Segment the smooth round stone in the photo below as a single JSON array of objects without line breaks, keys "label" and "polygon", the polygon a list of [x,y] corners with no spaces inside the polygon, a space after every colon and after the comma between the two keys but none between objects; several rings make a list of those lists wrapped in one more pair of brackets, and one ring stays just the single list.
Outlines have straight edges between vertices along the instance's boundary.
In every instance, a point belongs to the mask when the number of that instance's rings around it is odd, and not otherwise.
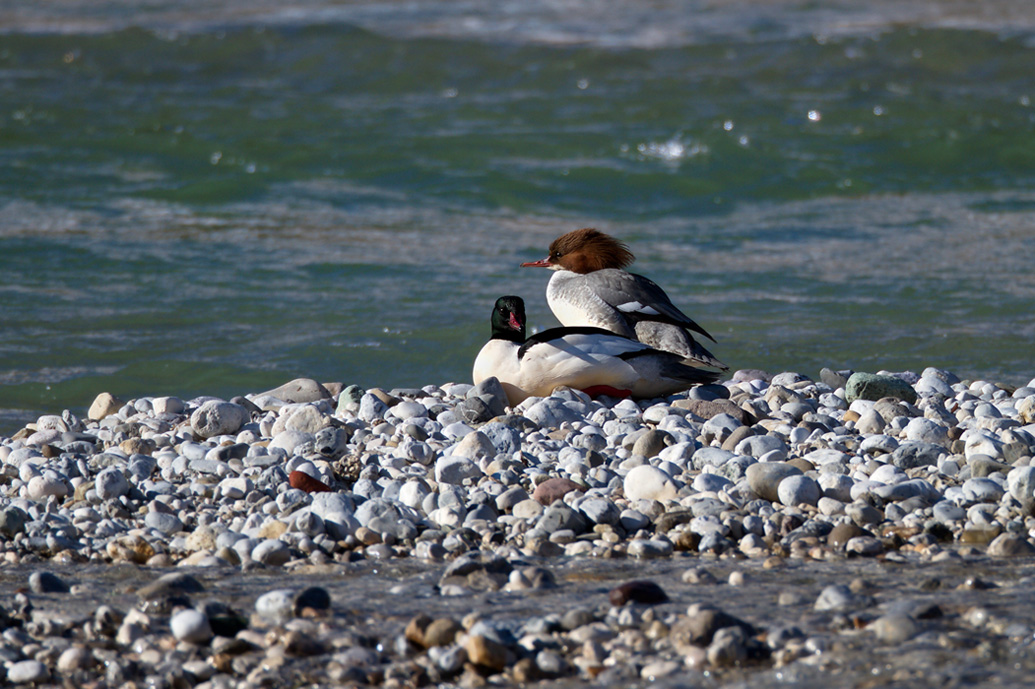
[{"label": "smooth round stone", "polygon": [[[483,473],[477,464],[465,456],[449,455],[439,458],[435,463],[435,482],[456,485],[462,484],[465,479],[475,480],[481,477]],[[481,436],[490,447],[492,445],[482,434],[477,434]],[[471,432],[468,437],[476,434]]]},{"label": "smooth round stone", "polygon": [[171,632],[177,640],[195,644],[205,644],[212,638],[213,634],[208,617],[204,614],[196,610],[189,609],[181,611],[173,615],[169,622]]},{"label": "smooth round stone", "polygon": [[1011,469],[1007,475],[1007,486],[1011,496],[1020,502],[1025,507],[1031,506],[1035,498],[1035,466],[1022,466]]},{"label": "smooth round stone", "polygon": [[711,417],[703,424],[702,431],[703,435],[717,438],[720,442],[725,440],[735,431],[744,425],[739,419],[728,413],[720,413]]},{"label": "smooth round stone", "polygon": [[764,435],[760,436],[751,436],[739,442],[734,450],[734,454],[759,458],[768,453],[774,451],[782,451],[785,455],[787,451],[786,443],[779,437],[772,435]]},{"label": "smooth round stone", "polygon": [[295,596],[295,591],[291,589],[277,589],[264,594],[256,600],[255,609],[260,616],[271,620],[280,620],[289,618],[293,615]]},{"label": "smooth round stone", "polygon": [[877,434],[864,438],[859,447],[859,453],[882,454],[892,454],[900,445],[898,440],[890,436],[881,434]]},{"label": "smooth round stone", "polygon": [[382,420],[388,411],[388,405],[375,395],[369,392],[363,394],[360,400],[357,416],[360,420],[369,423]]},{"label": "smooth round stone", "polygon": [[898,468],[905,470],[926,466],[937,466],[939,459],[948,452],[942,445],[917,441],[909,441],[901,445],[891,453],[890,461]]},{"label": "smooth round stone", "polygon": [[18,533],[24,533],[26,522],[30,521],[26,512],[19,508],[14,506],[8,506],[0,509],[0,535],[10,539],[15,537]]},{"label": "smooth round stone", "polygon": [[429,414],[427,408],[422,404],[412,401],[404,400],[391,407],[391,413],[397,420],[404,421],[419,417],[425,417]]},{"label": "smooth round stone", "polygon": [[724,476],[710,473],[700,473],[693,479],[692,486],[695,491],[702,492],[718,492],[733,485],[732,481]]},{"label": "smooth round stone", "polygon": [[973,456],[978,455],[986,456],[997,461],[1002,459],[1003,451],[1003,443],[997,438],[989,434],[983,433],[975,433],[968,438],[965,442],[964,454],[968,459]]},{"label": "smooth round stone", "polygon": [[654,429],[642,434],[636,441],[632,449],[632,454],[642,456],[648,458],[656,457],[662,450],[673,442],[672,435],[666,432]]},{"label": "smooth round stone", "polygon": [[36,476],[30,479],[27,485],[27,494],[30,499],[35,500],[45,500],[49,497],[53,496],[62,499],[69,495],[69,489],[67,484],[63,481],[54,476],[46,474],[40,476]]},{"label": "smooth round stone", "polygon": [[251,558],[255,561],[265,565],[275,566],[279,566],[288,562],[291,558],[289,546],[285,542],[275,539],[263,539],[251,552]]},{"label": "smooth round stone", "polygon": [[886,501],[899,502],[915,498],[921,498],[932,504],[942,497],[938,490],[925,479],[912,479],[891,485],[875,486],[871,492]]},{"label": "smooth round stone", "polygon": [[706,466],[721,467],[736,456],[734,452],[715,447],[702,447],[694,452],[691,458],[693,469],[700,470]]},{"label": "smooth round stone", "polygon": [[544,506],[548,506],[561,499],[568,493],[572,491],[578,491],[580,492],[585,490],[583,486],[569,479],[561,477],[552,477],[538,484],[533,493],[532,498]]},{"label": "smooth round stone", "polygon": [[102,500],[109,500],[116,499],[125,495],[129,492],[130,486],[128,481],[125,477],[120,469],[116,467],[108,467],[97,474],[95,481],[95,489],[98,497]]},{"label": "smooth round stone", "polygon": [[94,661],[92,651],[86,647],[78,646],[71,646],[63,651],[58,658],[56,665],[58,672],[65,674],[87,669],[92,666]]},{"label": "smooth round stone", "polygon": [[869,409],[860,415],[859,419],[855,423],[855,428],[860,434],[871,436],[882,433],[888,424],[881,415],[874,409]]},{"label": "smooth round stone", "polygon": [[950,399],[955,394],[950,385],[934,376],[929,376],[924,374],[914,387],[916,392],[922,396],[929,396],[937,394]]},{"label": "smooth round stone", "polygon": [[239,500],[244,498],[254,487],[253,483],[249,477],[229,477],[222,480],[219,484],[219,490],[221,495],[226,498],[232,500]]},{"label": "smooth round stone", "polygon": [[890,464],[885,464],[880,466],[870,474],[870,480],[881,483],[892,484],[907,480],[907,475],[902,470],[895,466]]},{"label": "smooth round stone", "polygon": [[926,418],[918,417],[910,420],[903,432],[903,437],[908,440],[916,441],[948,446],[949,442],[948,433],[948,429],[944,426]]},{"label": "smooth round stone", "polygon": [[46,680],[49,676],[47,668],[43,663],[36,660],[25,660],[12,663],[8,666],[7,674],[8,681],[14,684],[24,684],[40,682]]},{"label": "smooth round stone", "polygon": [[821,592],[814,605],[815,611],[846,612],[867,608],[874,604],[872,597],[852,592],[848,586],[843,584],[829,585]]},{"label": "smooth round stone", "polygon": [[881,554],[884,550],[883,543],[878,539],[871,536],[857,536],[848,540],[845,546],[846,553],[872,557]]},{"label": "smooth round stone", "polygon": [[852,503],[845,506],[845,513],[854,521],[860,526],[873,525],[882,521],[884,517],[880,510],[873,506],[865,503]]},{"label": "smooth round stone", "polygon": [[652,522],[647,516],[635,509],[627,508],[620,513],[619,522],[620,526],[628,533],[634,533],[639,530],[647,528]]},{"label": "smooth round stone", "polygon": [[316,402],[323,399],[330,399],[333,395],[321,384],[315,380],[307,378],[299,378],[290,381],[278,387],[260,394],[255,397],[272,397],[288,403],[305,403]]},{"label": "smooth round stone", "polygon": [[594,497],[578,502],[578,509],[594,524],[604,524],[613,525],[618,523],[621,516],[621,510],[611,499],[600,497]]},{"label": "smooth round stone", "polygon": [[537,526],[548,534],[563,530],[570,530],[577,534],[581,533],[586,530],[587,525],[585,519],[580,512],[563,503],[557,503],[546,508],[538,521]]},{"label": "smooth round stone", "polygon": [[31,591],[38,594],[49,593],[68,593],[70,589],[67,583],[53,573],[44,571],[34,572],[29,576],[29,586]]},{"label": "smooth round stone", "polygon": [[91,420],[99,421],[113,414],[117,413],[122,406],[123,402],[108,392],[101,392],[94,400],[88,409],[87,418]]},{"label": "smooth round stone", "polygon": [[270,450],[277,449],[282,449],[286,454],[290,455],[294,453],[296,448],[306,443],[314,442],[316,437],[312,434],[301,430],[291,429],[285,429],[275,434],[268,447]]},{"label": "smooth round stone", "polygon": [[899,614],[889,614],[879,618],[872,623],[868,627],[880,641],[886,644],[901,644],[916,636],[921,630],[920,626],[911,616]]},{"label": "smooth round stone", "polygon": [[495,499],[496,506],[498,511],[503,512],[512,511],[516,505],[530,498],[526,490],[520,486],[516,486],[506,490],[498,495]]},{"label": "smooth round stone", "polygon": [[674,483],[669,475],[657,468],[649,465],[641,465],[631,470],[626,476],[623,482],[625,497],[634,501],[640,499],[663,501],[675,499],[678,491]]},{"label": "smooth round stone", "polygon": [[331,597],[327,590],[321,587],[313,587],[305,588],[295,599],[295,606],[296,610],[301,610],[307,608],[314,610],[328,610],[331,606]]},{"label": "smooth round stone", "polygon": [[998,503],[1005,493],[1005,489],[1000,483],[988,478],[971,478],[964,482],[962,486],[962,491],[965,499],[971,502],[992,503]]},{"label": "smooth round stone", "polygon": [[771,502],[779,502],[778,488],[781,482],[789,477],[803,474],[798,468],[784,462],[758,462],[747,467],[745,473],[749,488],[760,497]]},{"label": "smooth round stone", "polygon": [[175,515],[155,511],[151,511],[146,514],[144,522],[147,527],[152,528],[166,535],[170,535],[183,531],[183,525],[180,519]]},{"label": "smooth round stone", "polygon": [[454,446],[450,455],[454,457],[465,457],[469,459],[478,459],[482,457],[492,457],[496,455],[496,447],[490,439],[481,430],[479,430],[469,433],[458,443]]},{"label": "smooth round stone", "polygon": [[843,474],[825,472],[820,474],[817,480],[823,493],[824,497],[833,499],[843,503],[852,503],[851,490],[855,483],[852,478]]},{"label": "smooth round stone", "polygon": [[175,397],[168,396],[166,397],[157,397],[152,400],[152,409],[156,415],[171,414],[183,414],[186,410],[186,404],[182,399]]},{"label": "smooth round stone", "polygon": [[1004,533],[995,537],[988,546],[987,550],[987,554],[994,557],[1024,557],[1029,558],[1035,555],[1035,547],[1029,540],[1024,538],[1017,534],[1011,533]]},{"label": "smooth round stone", "polygon": [[848,380],[845,387],[846,395],[846,400],[850,403],[857,399],[862,399],[875,401],[888,397],[895,397],[910,403],[916,403],[916,392],[911,385],[896,376],[878,375],[860,372],[855,372]]},{"label": "smooth round stone", "polygon": [[653,605],[668,602],[669,597],[659,585],[649,580],[632,580],[619,585],[609,591],[609,600],[612,606],[622,606],[630,602],[648,605]]},{"label": "smooth round stone", "polygon": [[220,435],[236,434],[244,424],[250,420],[250,415],[247,409],[240,405],[218,400],[208,400],[191,414],[191,428],[198,437],[209,438]]},{"label": "smooth round stone", "polygon": [[583,421],[582,414],[566,405],[564,401],[556,397],[552,396],[540,400],[529,407],[523,415],[542,428],[559,428],[562,423],[566,422],[573,423]]},{"label": "smooth round stone", "polygon": [[968,517],[965,509],[947,500],[941,500],[933,506],[933,517],[942,524],[953,524],[963,521]]},{"label": "smooth round stone", "polygon": [[780,481],[777,489],[779,500],[782,504],[789,506],[804,504],[815,506],[822,495],[822,491],[817,481],[809,476],[801,475],[791,475]]},{"label": "smooth round stone", "polygon": [[526,499],[516,503],[512,509],[513,516],[522,519],[534,519],[539,517],[543,513],[544,508],[540,503],[530,499]]},{"label": "smooth round stone", "polygon": [[627,552],[629,556],[641,559],[652,559],[666,557],[670,556],[673,551],[673,544],[667,540],[657,540],[635,539],[628,544]]}]

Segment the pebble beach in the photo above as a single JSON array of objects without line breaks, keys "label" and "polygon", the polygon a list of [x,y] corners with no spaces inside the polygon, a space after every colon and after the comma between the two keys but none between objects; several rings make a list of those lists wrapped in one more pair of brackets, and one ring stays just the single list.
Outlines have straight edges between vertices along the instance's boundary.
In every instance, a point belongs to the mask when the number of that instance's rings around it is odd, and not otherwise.
[{"label": "pebble beach", "polygon": [[1029,681],[1035,666],[1035,618],[1027,601],[1035,546],[1035,379],[1020,387],[961,378],[930,367],[920,372],[822,371],[819,377],[741,369],[722,381],[661,400],[596,399],[566,388],[509,409],[498,381],[385,390],[297,379],[279,388],[231,399],[156,397],[122,400],[100,393],[89,409],[43,416],[0,443],[0,565],[3,675],[10,684],[93,687],[483,686],[549,682],[550,686],[623,685],[694,686],[828,686],[833,676],[846,686],[1010,686]]}]

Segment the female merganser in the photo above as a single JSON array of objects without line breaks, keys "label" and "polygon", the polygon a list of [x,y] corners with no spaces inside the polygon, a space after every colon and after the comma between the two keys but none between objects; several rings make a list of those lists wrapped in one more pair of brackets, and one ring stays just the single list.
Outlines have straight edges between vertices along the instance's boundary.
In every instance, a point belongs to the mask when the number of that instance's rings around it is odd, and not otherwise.
[{"label": "female merganser", "polygon": [[643,276],[623,270],[636,259],[626,245],[597,230],[587,228],[570,232],[555,239],[550,245],[548,257],[539,261],[522,263],[521,267],[546,267],[555,271],[548,284],[547,301],[556,318],[565,326],[590,326],[599,327],[706,365],[728,370],[726,366],[695,340],[689,331],[696,332],[714,341],[711,335],[677,308],[658,284]]},{"label": "female merganser", "polygon": [[675,354],[654,349],[640,342],[595,327],[553,328],[525,338],[525,313],[523,300],[516,296],[503,296],[495,302],[491,319],[492,338],[479,352],[474,364],[473,377],[475,385],[492,376],[498,377],[507,395],[509,404],[514,407],[529,396],[548,396],[556,387],[565,386],[581,390],[589,394],[648,399],[670,395],[696,385],[714,382],[719,373],[696,368]]}]

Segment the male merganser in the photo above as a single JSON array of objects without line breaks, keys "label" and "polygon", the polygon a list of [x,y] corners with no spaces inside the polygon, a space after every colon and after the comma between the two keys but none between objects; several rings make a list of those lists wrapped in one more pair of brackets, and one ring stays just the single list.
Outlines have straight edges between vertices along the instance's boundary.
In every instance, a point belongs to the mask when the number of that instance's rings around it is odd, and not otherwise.
[{"label": "male merganser", "polygon": [[694,361],[723,370],[729,369],[693,338],[689,331],[696,332],[714,341],[711,335],[674,305],[662,288],[648,278],[623,270],[636,259],[626,245],[608,235],[593,229],[586,228],[570,232],[555,239],[550,245],[548,257],[539,261],[522,263],[521,267],[546,267],[555,271],[548,284],[547,301],[556,318],[565,326],[590,326],[599,327]]},{"label": "male merganser", "polygon": [[495,302],[491,319],[492,338],[479,352],[474,364],[473,378],[476,385],[492,375],[499,379],[512,407],[531,396],[548,396],[556,387],[565,386],[585,391],[589,394],[648,399],[670,395],[696,385],[714,382],[719,373],[696,368],[675,354],[654,349],[640,342],[595,327],[553,328],[525,338],[525,313],[523,300],[516,296],[503,296]]}]

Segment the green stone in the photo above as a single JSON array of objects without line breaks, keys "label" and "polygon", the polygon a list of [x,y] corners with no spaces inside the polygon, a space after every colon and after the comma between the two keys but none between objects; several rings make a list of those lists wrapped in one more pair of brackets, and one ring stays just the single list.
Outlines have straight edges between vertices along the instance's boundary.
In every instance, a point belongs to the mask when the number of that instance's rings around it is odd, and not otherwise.
[{"label": "green stone", "polygon": [[912,386],[897,377],[857,372],[851,375],[846,384],[846,400],[850,404],[857,399],[876,401],[886,397],[894,397],[912,404],[916,402],[916,393]]}]

